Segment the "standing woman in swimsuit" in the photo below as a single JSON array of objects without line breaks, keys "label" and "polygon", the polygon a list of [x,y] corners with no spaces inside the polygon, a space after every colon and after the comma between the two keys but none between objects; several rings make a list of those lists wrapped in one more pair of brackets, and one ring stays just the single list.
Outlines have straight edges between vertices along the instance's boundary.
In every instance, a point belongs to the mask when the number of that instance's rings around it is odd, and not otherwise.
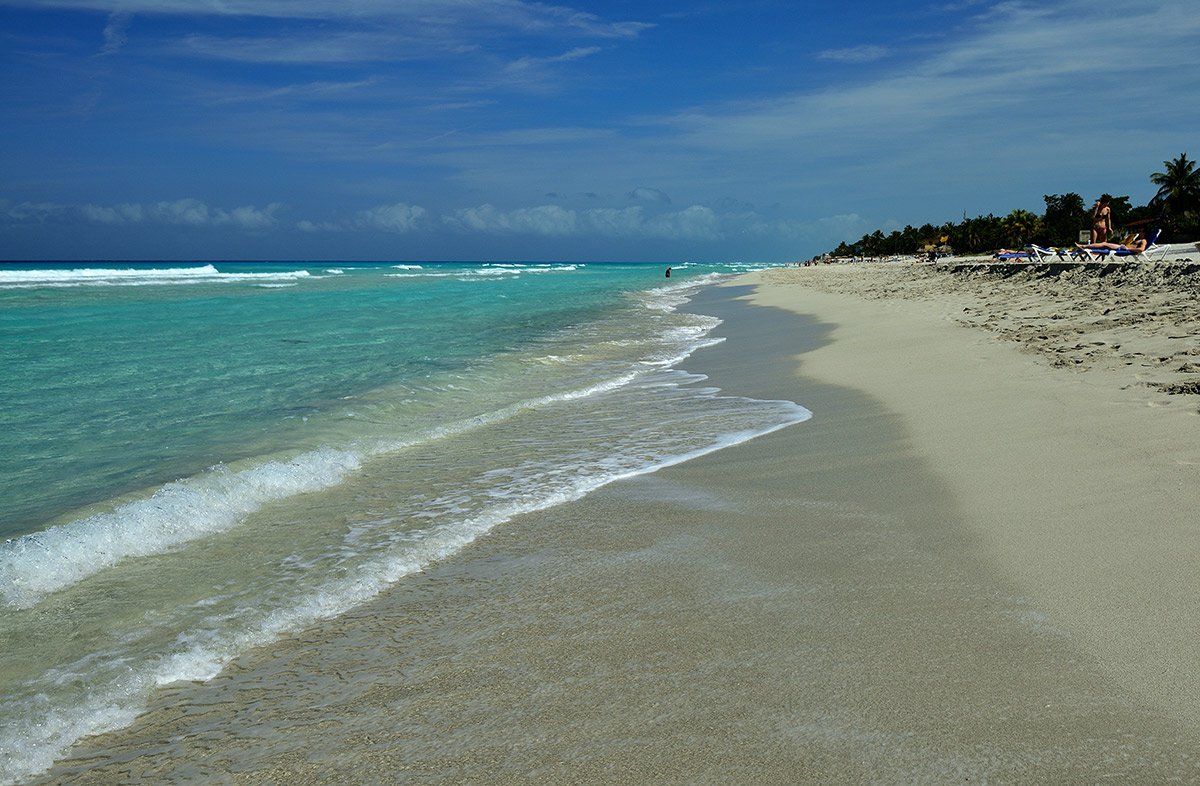
[{"label": "standing woman in swimsuit", "polygon": [[1104,193],[1093,207],[1093,222],[1091,230],[1091,243],[1106,242],[1111,231],[1111,213],[1109,205],[1112,196]]}]

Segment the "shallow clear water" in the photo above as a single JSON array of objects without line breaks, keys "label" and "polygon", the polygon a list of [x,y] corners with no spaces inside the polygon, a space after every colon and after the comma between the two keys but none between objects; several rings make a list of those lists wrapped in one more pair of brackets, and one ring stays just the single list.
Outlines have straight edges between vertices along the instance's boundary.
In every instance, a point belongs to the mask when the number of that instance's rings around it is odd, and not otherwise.
[{"label": "shallow clear water", "polygon": [[660,265],[299,265],[245,263],[208,265],[9,265],[0,269],[0,494],[4,501],[0,555],[0,783],[42,770],[80,736],[129,723],[158,685],[209,678],[240,652],[351,608],[428,563],[452,555],[497,524],[586,494],[618,478],[643,473],[804,420],[809,413],[796,403],[725,397],[685,370],[688,353],[719,338],[718,320],[675,310],[696,290],[742,269],[735,266],[677,266],[666,281]]}]

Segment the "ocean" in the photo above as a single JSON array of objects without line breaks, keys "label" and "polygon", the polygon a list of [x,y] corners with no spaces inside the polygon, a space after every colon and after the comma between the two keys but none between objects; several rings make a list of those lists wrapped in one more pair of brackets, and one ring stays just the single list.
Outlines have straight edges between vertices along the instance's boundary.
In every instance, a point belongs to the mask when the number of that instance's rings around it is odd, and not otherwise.
[{"label": "ocean", "polygon": [[520,526],[519,516],[574,500],[617,479],[643,474],[804,421],[811,414],[798,403],[727,396],[687,369],[690,353],[721,340],[719,319],[682,310],[696,292],[758,265],[684,264],[671,270],[653,264],[259,263],[8,263],[0,267],[0,717],[0,783],[18,782],[45,770],[81,737],[129,725],[162,685],[210,679],[236,656],[351,610],[424,568],[458,553],[497,526]]}]

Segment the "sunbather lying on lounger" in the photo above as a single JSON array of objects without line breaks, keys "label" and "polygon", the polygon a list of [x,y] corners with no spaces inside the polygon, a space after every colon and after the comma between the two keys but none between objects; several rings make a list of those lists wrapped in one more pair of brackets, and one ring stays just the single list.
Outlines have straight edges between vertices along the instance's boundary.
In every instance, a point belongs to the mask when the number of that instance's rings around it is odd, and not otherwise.
[{"label": "sunbather lying on lounger", "polygon": [[1135,254],[1139,254],[1145,251],[1148,244],[1146,239],[1139,234],[1134,236],[1134,238],[1123,243],[1101,242],[1085,244],[1077,244],[1078,247],[1085,250],[1121,250],[1123,249]]}]

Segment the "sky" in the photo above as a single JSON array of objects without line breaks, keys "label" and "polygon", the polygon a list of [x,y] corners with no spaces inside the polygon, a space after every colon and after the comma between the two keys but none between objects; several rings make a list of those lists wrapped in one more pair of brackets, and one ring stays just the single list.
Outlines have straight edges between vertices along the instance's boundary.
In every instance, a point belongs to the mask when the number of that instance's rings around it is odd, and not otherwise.
[{"label": "sky", "polygon": [[1200,16],[1193,0],[933,0],[740,0],[736,2],[628,0],[0,0],[0,259],[186,260],[789,261],[804,259],[871,232],[1025,209],[1042,212],[1044,194],[1080,193],[1089,203],[1105,191],[1142,205],[1156,192],[1148,177],[1182,152],[1200,156]]}]

